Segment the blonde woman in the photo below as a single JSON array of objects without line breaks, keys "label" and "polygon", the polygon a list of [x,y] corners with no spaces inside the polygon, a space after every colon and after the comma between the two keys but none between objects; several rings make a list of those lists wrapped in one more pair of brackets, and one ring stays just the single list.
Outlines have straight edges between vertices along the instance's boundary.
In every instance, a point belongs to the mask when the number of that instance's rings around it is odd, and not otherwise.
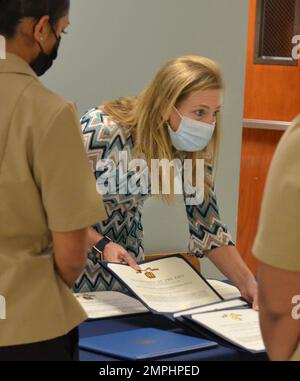
[{"label": "blonde woman", "polygon": [[[217,155],[220,132],[219,114],[222,105],[223,79],[218,65],[209,59],[204,57],[186,56],[171,61],[162,68],[154,79],[140,95],[107,102],[103,106],[90,110],[81,120],[86,148],[99,184],[104,175],[119,174],[123,166],[120,162],[120,154],[126,152],[129,161],[139,158],[145,158],[149,172],[149,189],[155,185],[150,182],[152,159],[182,160],[191,159],[195,173],[197,159],[203,159],[205,163],[205,181],[204,200],[190,204],[186,202],[186,209],[190,233],[189,252],[199,257],[207,256],[239,289],[242,295],[257,308],[257,284],[253,275],[241,258],[226,227],[220,218],[214,187],[215,162]],[[139,192],[120,192],[123,180],[118,180],[115,192],[102,194],[109,218],[105,221],[100,222],[89,231],[90,247],[94,246],[103,252],[104,260],[115,262],[125,262],[134,267],[144,259],[144,251],[142,215],[144,203],[150,195],[144,188]],[[122,291],[122,287],[99,266],[99,257],[94,251],[89,256],[89,262],[85,272],[78,281],[75,288],[76,292],[107,290]],[[167,201],[172,202],[174,195],[160,194]],[[184,192],[183,199],[187,201],[188,195]],[[107,168],[102,168],[101,163],[107,163]],[[129,176],[138,175],[131,170]]]}]

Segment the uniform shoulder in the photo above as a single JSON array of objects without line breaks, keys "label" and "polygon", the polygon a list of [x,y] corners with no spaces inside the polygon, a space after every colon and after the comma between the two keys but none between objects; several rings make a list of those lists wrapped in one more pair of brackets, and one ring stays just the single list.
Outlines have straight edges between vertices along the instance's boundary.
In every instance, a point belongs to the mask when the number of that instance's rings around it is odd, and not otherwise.
[{"label": "uniform shoulder", "polygon": [[40,82],[38,81],[31,81],[23,93],[20,102],[20,106],[24,105],[28,109],[26,110],[30,110],[37,115],[42,116],[45,124],[49,121],[62,111],[68,109],[70,113],[76,113],[74,105],[69,101],[60,96],[49,89]]},{"label": "uniform shoulder", "polygon": [[[279,157],[278,156],[285,154],[287,158],[292,158],[293,160],[299,157],[299,161],[300,160],[300,156],[298,156],[299,147],[300,143],[300,117],[297,117],[292,123],[291,127],[286,131],[281,140],[278,146],[277,151],[275,156]],[[283,157],[281,156],[281,160]],[[292,156],[295,155],[294,157]]]}]

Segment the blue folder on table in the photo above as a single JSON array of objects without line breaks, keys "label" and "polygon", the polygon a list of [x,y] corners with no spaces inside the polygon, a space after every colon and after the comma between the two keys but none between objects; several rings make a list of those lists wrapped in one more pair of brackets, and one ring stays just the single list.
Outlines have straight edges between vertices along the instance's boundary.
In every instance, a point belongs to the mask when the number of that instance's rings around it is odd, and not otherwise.
[{"label": "blue folder on table", "polygon": [[149,328],[144,328],[135,330],[85,338],[81,339],[79,343],[80,348],[87,351],[104,354],[123,359],[132,360],[144,360],[162,357],[187,352],[213,348],[219,345],[215,342],[199,338],[193,337],[162,330]]}]

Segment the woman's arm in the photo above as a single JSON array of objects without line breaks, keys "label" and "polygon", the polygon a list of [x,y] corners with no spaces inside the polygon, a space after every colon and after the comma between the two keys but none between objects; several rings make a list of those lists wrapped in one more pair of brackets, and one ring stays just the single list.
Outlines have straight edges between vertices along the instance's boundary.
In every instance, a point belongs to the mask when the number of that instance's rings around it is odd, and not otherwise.
[{"label": "woman's arm", "polygon": [[[122,246],[112,242],[108,244],[104,248],[103,255],[104,259],[108,262],[119,263],[126,263],[131,266],[134,270],[140,271],[140,267],[138,266],[136,262],[130,255]],[[95,229],[91,228],[88,231],[88,244],[89,250],[100,241],[100,240],[104,238],[101,234],[99,234]]]},{"label": "woman's arm", "polygon": [[[96,108],[91,110],[82,117],[81,122],[82,131],[85,138],[85,146],[88,156],[93,164],[93,168],[94,174],[98,182],[102,172],[98,170],[94,160],[95,154],[98,158],[98,160],[112,160],[116,156],[120,149],[119,145],[115,144],[117,132],[119,134],[121,142],[124,140],[121,134],[122,129],[118,129],[106,123],[108,119],[106,115],[100,109]],[[135,261],[131,256],[121,245],[111,242],[105,246],[103,253],[104,259],[109,262],[120,263],[126,263],[138,271],[141,270]],[[88,232],[88,247],[90,249],[100,241],[104,237],[91,227]],[[101,156],[99,156],[99,152],[103,152]],[[126,149],[124,145],[123,149]]]},{"label": "woman's arm", "polygon": [[272,360],[282,361],[286,361],[290,359],[296,350],[300,340],[300,320],[293,316],[293,310],[296,306],[293,303],[293,298],[300,294],[300,272],[292,272],[269,266],[260,262],[259,275],[259,287],[260,315],[262,331],[264,339],[269,356]]},{"label": "woman's arm", "polygon": [[[205,254],[232,283],[238,287],[243,297],[253,304],[253,308],[258,309],[257,292],[257,283],[254,276],[246,265],[235,247],[227,228],[222,222],[220,216],[217,200],[215,192],[212,189],[209,194],[201,205],[186,205],[187,216],[189,223],[189,228],[191,236],[189,248],[189,252],[201,256]],[[186,202],[186,194],[184,198]]]},{"label": "woman's arm", "polygon": [[253,308],[257,310],[258,308],[258,296],[257,284],[256,280],[254,276],[241,257],[238,251],[235,246],[225,246],[209,251],[205,253],[206,255],[216,266],[240,291],[243,297],[248,301],[253,304]]}]

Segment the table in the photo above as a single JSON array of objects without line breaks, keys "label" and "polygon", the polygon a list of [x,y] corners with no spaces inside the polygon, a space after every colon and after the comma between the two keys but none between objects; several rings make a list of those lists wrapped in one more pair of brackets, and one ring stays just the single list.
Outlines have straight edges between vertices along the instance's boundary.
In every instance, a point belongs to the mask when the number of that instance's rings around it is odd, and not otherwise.
[{"label": "table", "polygon": [[[101,335],[118,332],[127,331],[140,328],[155,328],[172,331],[178,333],[194,335],[196,334],[186,329],[180,328],[171,321],[163,316],[150,314],[133,315],[129,316],[105,319],[101,320],[88,321],[82,324],[79,328],[80,336],[81,338]],[[218,347],[206,350],[167,357],[157,360],[168,361],[267,361],[267,354],[250,354],[250,353],[238,350],[231,345],[223,342],[215,337],[211,339],[222,343]],[[118,359],[108,356],[85,351],[80,351],[80,361],[118,361]]]}]

